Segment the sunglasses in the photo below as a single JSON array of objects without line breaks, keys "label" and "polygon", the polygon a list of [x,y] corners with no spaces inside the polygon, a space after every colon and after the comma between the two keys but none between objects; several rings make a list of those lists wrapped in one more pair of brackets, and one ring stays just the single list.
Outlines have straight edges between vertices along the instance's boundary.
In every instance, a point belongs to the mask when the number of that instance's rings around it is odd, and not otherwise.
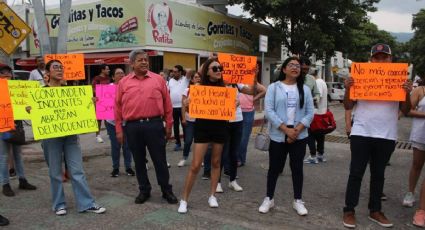
[{"label": "sunglasses", "polygon": [[300,65],[298,64],[289,63],[287,66],[289,68],[293,68],[300,69]]},{"label": "sunglasses", "polygon": [[65,68],[61,65],[52,65],[52,67],[54,70],[58,70],[63,69]]},{"label": "sunglasses", "polygon": [[223,67],[221,66],[214,66],[210,68],[214,73],[218,72],[222,72],[223,71]]}]

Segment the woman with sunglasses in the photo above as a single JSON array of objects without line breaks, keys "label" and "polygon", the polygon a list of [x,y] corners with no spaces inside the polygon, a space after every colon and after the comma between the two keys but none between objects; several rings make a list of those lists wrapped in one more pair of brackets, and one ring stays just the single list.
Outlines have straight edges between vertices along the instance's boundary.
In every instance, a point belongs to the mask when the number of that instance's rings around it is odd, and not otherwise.
[{"label": "woman with sunglasses", "polygon": [[[52,196],[52,208],[56,215],[61,216],[67,214],[64,190],[62,180],[62,160],[64,159],[67,165],[77,206],[79,212],[91,212],[99,214],[104,213],[106,209],[97,205],[91,194],[88,186],[83,168],[82,157],[78,135],[71,135],[69,136],[46,139],[42,140],[43,151],[48,162]],[[46,65],[46,73],[49,77],[49,84],[45,87],[60,87],[64,72],[62,63],[58,60],[51,60]]]},{"label": "woman with sunglasses", "polygon": [[[220,166],[221,156],[224,144],[227,140],[228,136],[227,132],[228,126],[228,120],[223,120],[196,119],[194,129],[194,136],[193,159],[185,181],[184,189],[178,210],[179,213],[187,213],[187,202],[196,177],[201,167],[201,165],[209,143],[212,145],[212,158],[211,163],[212,167],[210,191],[208,203],[211,208],[218,208],[218,203],[215,194],[216,189],[220,172]],[[201,71],[201,85],[224,87],[225,85],[221,73],[223,69],[217,59],[213,58],[209,58],[203,65]]]},{"label": "woman with sunglasses", "polygon": [[302,200],[303,176],[303,161],[306,151],[307,138],[308,136],[307,130],[313,118],[314,110],[313,100],[310,89],[304,85],[304,78],[300,76],[300,63],[298,57],[291,57],[285,60],[280,71],[279,80],[268,87],[265,99],[265,112],[266,118],[270,121],[269,126],[270,143],[269,150],[269,168],[267,178],[267,195],[263,202],[259,208],[259,213],[267,213],[270,209],[274,207],[274,193],[278,177],[285,164],[288,153],[289,154],[294,196],[293,207],[299,215],[304,216],[308,213]]}]

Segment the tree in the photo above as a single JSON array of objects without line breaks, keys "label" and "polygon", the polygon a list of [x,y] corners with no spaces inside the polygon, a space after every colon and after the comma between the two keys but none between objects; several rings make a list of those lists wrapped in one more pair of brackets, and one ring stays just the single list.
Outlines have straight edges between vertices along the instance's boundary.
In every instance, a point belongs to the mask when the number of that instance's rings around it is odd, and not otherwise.
[{"label": "tree", "polygon": [[415,32],[413,37],[410,42],[410,51],[412,63],[414,64],[415,71],[416,71],[418,75],[423,76],[425,76],[425,52],[424,54],[425,48],[425,9],[421,9],[418,13],[413,16],[412,27],[412,28]]},{"label": "tree", "polygon": [[372,5],[380,0],[230,0],[229,4],[239,4],[243,3],[243,9],[253,15],[254,19],[267,24],[274,30],[277,36],[288,48],[292,53],[310,56],[313,52],[320,58],[324,53],[328,58],[332,56],[335,50],[345,50],[352,46],[355,32],[359,30],[362,23],[368,22],[367,12],[376,10],[377,9]]}]

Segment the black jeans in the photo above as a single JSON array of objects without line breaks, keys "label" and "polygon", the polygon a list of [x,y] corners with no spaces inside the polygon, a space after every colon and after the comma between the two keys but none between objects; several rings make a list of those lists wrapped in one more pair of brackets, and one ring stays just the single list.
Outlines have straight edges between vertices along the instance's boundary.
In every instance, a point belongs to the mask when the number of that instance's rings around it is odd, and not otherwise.
[{"label": "black jeans", "polygon": [[351,156],[350,171],[346,191],[344,212],[353,211],[358,204],[362,179],[368,163],[369,163],[371,176],[370,177],[370,191],[368,209],[369,207],[370,212],[381,211],[381,196],[383,191],[385,171],[386,166],[395,148],[395,141],[386,139],[358,136],[354,136],[352,135],[350,140]]},{"label": "black jeans", "polygon": [[[310,133],[309,131],[308,144],[310,151],[310,155],[315,157],[317,152],[319,155],[323,155],[324,154],[324,150],[325,134],[314,133]],[[317,149],[316,146],[316,142],[317,144]]]},{"label": "black jeans", "polygon": [[271,199],[273,198],[276,185],[279,174],[283,171],[288,153],[290,158],[290,166],[292,174],[293,189],[294,195],[294,199],[302,199],[303,177],[303,161],[306,151],[307,138],[303,138],[305,139],[298,140],[293,143],[289,144],[285,142],[276,142],[272,140],[270,141],[269,154],[269,168],[267,176],[267,196]]},{"label": "black jeans", "polygon": [[[180,134],[180,126],[182,118],[181,109],[182,108],[173,108],[173,126],[174,136],[176,143],[176,145],[180,145],[181,147]],[[182,130],[183,134],[183,141],[184,139],[184,129]]]},{"label": "black jeans", "polygon": [[165,129],[161,120],[156,120],[154,121],[149,121],[141,122],[137,121],[133,122],[128,122],[124,128],[129,147],[133,155],[138,183],[140,192],[145,194],[149,194],[151,190],[151,185],[147,174],[146,165],[146,146],[149,151],[155,170],[158,184],[160,185],[162,191],[171,191],[172,187],[169,183],[169,173],[167,165],[165,145],[166,145],[165,134]]},{"label": "black jeans", "polygon": [[[238,154],[241,140],[242,136],[243,122],[241,121],[239,122],[230,122],[228,130],[229,138],[226,142],[223,147],[223,151],[221,161],[221,172],[224,166],[225,171],[229,172],[230,181],[235,181],[237,173],[237,168]],[[221,173],[220,177],[219,181],[221,181]]]}]

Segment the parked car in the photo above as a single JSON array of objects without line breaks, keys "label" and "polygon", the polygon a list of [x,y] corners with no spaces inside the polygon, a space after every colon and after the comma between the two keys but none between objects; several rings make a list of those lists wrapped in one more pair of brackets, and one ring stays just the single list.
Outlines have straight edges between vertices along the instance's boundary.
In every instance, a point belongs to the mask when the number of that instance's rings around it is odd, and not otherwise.
[{"label": "parked car", "polygon": [[345,92],[345,88],[343,83],[337,82],[327,82],[328,92],[328,102],[337,101],[343,102]]},{"label": "parked car", "polygon": [[13,70],[13,75],[15,80],[28,80],[30,75],[30,71],[20,70]]}]

